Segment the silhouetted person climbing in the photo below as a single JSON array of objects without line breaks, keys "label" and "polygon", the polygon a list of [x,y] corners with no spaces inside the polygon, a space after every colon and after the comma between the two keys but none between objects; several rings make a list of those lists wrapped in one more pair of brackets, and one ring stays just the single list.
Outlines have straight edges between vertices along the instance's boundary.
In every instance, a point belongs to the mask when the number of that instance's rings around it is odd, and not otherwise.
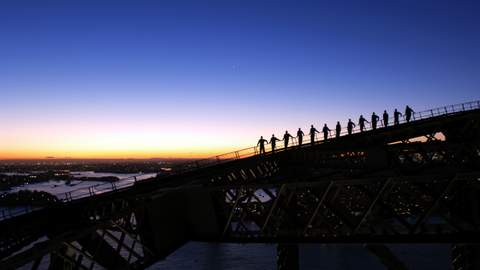
[{"label": "silhouetted person climbing", "polygon": [[303,132],[300,127],[297,132],[298,141],[298,145],[301,146],[303,141],[304,132]]},{"label": "silhouetted person climbing", "polygon": [[272,136],[270,140],[271,148],[272,152],[276,151],[275,150],[276,145],[276,141],[280,141],[279,139],[274,136],[274,134],[272,134]]},{"label": "silhouetted person climbing", "polygon": [[365,122],[369,123],[363,116],[362,114],[359,119],[359,122],[360,132],[364,132],[363,131],[365,127]]},{"label": "silhouetted person climbing", "polygon": [[294,138],[293,136],[288,133],[288,131],[286,131],[283,137],[285,150],[288,146],[289,140],[290,138]]},{"label": "silhouetted person climbing", "polygon": [[399,125],[399,117],[403,115],[399,112],[398,111],[396,108],[394,111],[394,125]]},{"label": "silhouetted person climbing", "polygon": [[309,136],[310,134],[310,141],[312,145],[314,144],[315,140],[315,134],[320,132],[315,128],[314,127],[312,124],[310,130]]},{"label": "silhouetted person climbing", "polygon": [[340,136],[341,130],[341,126],[339,121],[337,121],[336,128],[336,138],[339,138]]},{"label": "silhouetted person climbing", "polygon": [[383,117],[383,123],[384,127],[387,127],[388,126],[389,116],[386,110],[384,110]]},{"label": "silhouetted person climbing", "polygon": [[263,137],[262,135],[257,144],[257,146],[260,146],[259,153],[260,154],[265,153],[265,143],[268,143],[268,141],[263,138]]},{"label": "silhouetted person climbing", "polygon": [[327,124],[324,124],[324,126],[322,130],[324,134],[324,141],[327,141],[330,130],[331,131],[328,127]]},{"label": "silhouetted person climbing", "polygon": [[405,111],[405,115],[407,123],[408,122],[410,122],[411,118],[414,113],[414,112],[407,104]]},{"label": "silhouetted person climbing", "polygon": [[351,135],[354,127],[356,126],[351,120],[350,118],[347,124],[347,127],[348,135]]},{"label": "silhouetted person climbing", "polygon": [[371,117],[371,121],[372,129],[375,130],[376,130],[377,126],[377,122],[378,122],[380,118],[374,113],[376,112],[373,112]]}]

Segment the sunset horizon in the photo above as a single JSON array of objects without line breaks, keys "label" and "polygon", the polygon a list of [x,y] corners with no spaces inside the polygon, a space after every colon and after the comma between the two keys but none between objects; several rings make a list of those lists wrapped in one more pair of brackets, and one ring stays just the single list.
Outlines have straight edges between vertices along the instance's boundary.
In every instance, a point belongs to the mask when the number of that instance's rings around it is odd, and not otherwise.
[{"label": "sunset horizon", "polygon": [[0,45],[0,86],[3,102],[0,111],[0,159],[58,157],[95,158],[206,157],[255,145],[260,137],[280,136],[287,130],[293,134],[299,128],[306,130],[313,124],[320,129],[325,123],[332,128],[338,120],[344,126],[349,118],[357,121],[360,114],[368,116],[373,112],[404,110],[406,105],[419,110],[479,99],[480,74],[479,37],[471,34],[478,18],[468,4],[451,6],[447,3],[437,3],[433,9],[428,3],[417,3],[418,9],[411,9],[408,3],[375,4],[369,9],[359,3],[348,5],[305,2],[301,4],[277,3],[247,4],[251,9],[243,9],[238,2],[211,5],[144,2],[138,5],[125,2],[115,4],[53,1],[49,4],[34,3],[24,5],[13,2],[2,4],[0,20],[3,41]]}]

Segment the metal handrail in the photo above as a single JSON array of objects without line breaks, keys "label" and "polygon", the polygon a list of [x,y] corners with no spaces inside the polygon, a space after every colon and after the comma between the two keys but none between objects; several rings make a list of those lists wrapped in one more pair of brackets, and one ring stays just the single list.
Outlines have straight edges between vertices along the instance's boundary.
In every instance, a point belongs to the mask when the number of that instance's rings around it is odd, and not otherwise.
[{"label": "metal handrail", "polygon": [[[445,106],[413,113],[410,122],[434,117],[442,115],[446,115],[459,112],[480,109],[480,99],[479,101],[475,101]],[[195,168],[200,164],[213,165],[220,163],[219,160],[223,160],[227,161],[231,160],[238,159],[238,153],[249,151],[248,153],[241,154],[240,157],[246,157],[258,154],[258,147],[256,146],[251,147],[219,155],[189,163],[183,164],[185,166]],[[322,131],[315,135],[314,143],[323,141]],[[288,147],[298,146],[298,137],[294,137],[291,142],[289,142]],[[303,145],[307,145],[312,143],[308,134],[304,136]],[[331,139],[335,138],[335,130],[333,127],[326,138]],[[342,127],[340,134],[341,137],[349,135],[346,127]],[[281,151],[285,148],[281,145],[283,139],[279,141],[275,151]],[[382,117],[378,122],[377,129],[384,128],[384,123]],[[359,133],[361,132],[358,123],[352,131],[352,134]],[[399,124],[407,123],[406,117],[403,113],[402,116],[399,120]],[[388,122],[388,127],[394,126],[394,117],[389,117]],[[266,152],[271,152],[271,145],[269,142],[265,148]],[[373,130],[371,122],[369,126],[365,126],[364,131]],[[197,166],[187,166],[194,163]]]},{"label": "metal handrail", "polygon": [[[241,159],[257,155],[259,154],[259,148],[256,146],[246,148],[218,155],[181,164],[181,169],[176,171],[174,174],[179,174],[224,163],[229,161]],[[124,178],[114,183],[104,183],[95,185],[66,192],[63,197],[59,198],[61,202],[65,203],[82,198],[93,196],[104,193],[116,191],[132,186],[139,181],[138,177],[144,174]],[[410,122],[426,119],[439,116],[480,109],[480,100],[475,101],[445,106],[413,113]],[[39,208],[26,207],[28,208],[13,212],[7,211],[1,211],[0,220],[33,211]],[[283,151],[293,147],[299,147],[298,137],[294,137],[286,149],[281,143],[283,140],[278,141],[279,144],[275,151]],[[313,143],[310,139],[308,133],[302,145],[306,146],[324,141],[324,139],[317,139],[322,132],[315,134]],[[379,119],[377,129],[385,128],[382,117]],[[349,135],[346,128],[342,127],[340,134],[341,137]],[[267,154],[272,154],[271,144],[269,142],[265,148]],[[335,138],[335,128],[327,136],[327,140]],[[399,124],[407,123],[404,113],[399,120]],[[388,126],[394,126],[394,117],[389,117],[388,122]],[[352,134],[361,132],[357,122],[356,127],[352,130]],[[364,131],[372,130],[371,122],[368,128],[366,125]],[[172,175],[168,175],[160,176],[162,178]]]}]

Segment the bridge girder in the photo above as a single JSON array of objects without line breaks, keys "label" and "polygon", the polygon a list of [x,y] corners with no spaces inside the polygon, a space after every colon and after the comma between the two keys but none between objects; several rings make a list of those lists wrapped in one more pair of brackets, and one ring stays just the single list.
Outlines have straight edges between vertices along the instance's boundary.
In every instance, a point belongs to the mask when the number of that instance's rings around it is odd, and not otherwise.
[{"label": "bridge girder", "polygon": [[259,155],[173,176],[167,179],[145,181],[127,189],[78,200],[0,222],[0,269],[12,269],[29,263],[34,269],[47,259],[53,270],[67,264],[76,269],[91,269],[92,264],[102,268],[142,269],[163,258],[187,241],[300,243],[305,242],[342,243],[411,243],[426,242],[449,243],[479,243],[480,146],[480,112],[476,110],[451,116],[417,121],[400,126],[357,134],[311,146],[297,147],[271,154]]}]

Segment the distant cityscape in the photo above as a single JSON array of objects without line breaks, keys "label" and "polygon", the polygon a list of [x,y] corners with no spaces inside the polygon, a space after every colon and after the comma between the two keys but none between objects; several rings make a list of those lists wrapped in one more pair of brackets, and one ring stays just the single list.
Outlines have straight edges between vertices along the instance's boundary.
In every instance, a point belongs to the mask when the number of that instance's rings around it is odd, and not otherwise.
[{"label": "distant cityscape", "polygon": [[170,170],[183,163],[187,163],[195,159],[158,159],[153,159],[34,159],[30,160],[26,159],[20,160],[0,160],[0,174],[5,173],[23,173],[53,171],[92,171],[99,172],[122,173],[150,173],[168,170]]},{"label": "distant cityscape", "polygon": [[[183,164],[187,164],[192,159],[148,159],[144,160],[140,159],[40,159],[38,160],[6,160],[0,161],[0,207],[5,206],[40,206],[54,202],[58,199],[50,193],[53,190],[41,191],[40,185],[47,183],[52,183],[53,187],[62,190],[69,187],[73,188],[80,183],[87,185],[92,185],[101,182],[116,182],[123,178],[135,175],[165,175],[182,168]],[[25,185],[29,185],[31,190],[25,188]]]}]

